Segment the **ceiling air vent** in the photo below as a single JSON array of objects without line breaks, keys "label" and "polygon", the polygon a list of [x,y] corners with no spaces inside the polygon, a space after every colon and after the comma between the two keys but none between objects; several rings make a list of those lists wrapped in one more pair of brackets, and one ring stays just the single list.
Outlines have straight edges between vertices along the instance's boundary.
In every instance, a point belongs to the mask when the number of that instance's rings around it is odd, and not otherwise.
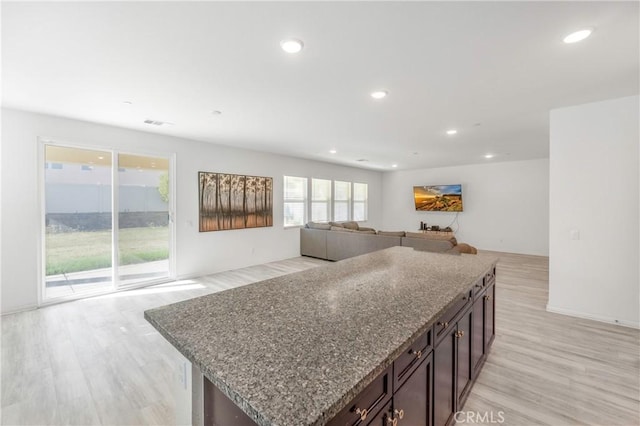
[{"label": "ceiling air vent", "polygon": [[174,124],[172,123],[155,120],[147,119],[143,121],[145,122],[143,123],[156,126],[170,125]]}]

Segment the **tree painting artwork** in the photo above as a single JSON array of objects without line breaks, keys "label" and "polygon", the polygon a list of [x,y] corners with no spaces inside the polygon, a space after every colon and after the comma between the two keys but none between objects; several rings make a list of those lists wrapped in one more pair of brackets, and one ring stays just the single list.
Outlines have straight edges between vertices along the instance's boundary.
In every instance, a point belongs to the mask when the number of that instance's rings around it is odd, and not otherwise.
[{"label": "tree painting artwork", "polygon": [[269,177],[262,177],[206,172],[199,172],[199,231],[202,232],[273,226],[273,179]]}]

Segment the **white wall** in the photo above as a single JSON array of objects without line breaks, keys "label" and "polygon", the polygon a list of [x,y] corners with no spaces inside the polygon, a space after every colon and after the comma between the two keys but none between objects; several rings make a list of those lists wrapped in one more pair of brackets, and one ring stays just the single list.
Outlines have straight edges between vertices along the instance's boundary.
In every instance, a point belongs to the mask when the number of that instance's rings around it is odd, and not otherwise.
[{"label": "white wall", "polygon": [[413,186],[436,184],[462,184],[464,211],[458,215],[459,230],[455,233],[459,242],[466,242],[480,249],[538,255],[548,255],[548,199],[549,163],[547,159],[525,161],[489,163],[485,164],[391,172],[385,173],[383,177],[383,230],[417,230],[421,221],[445,227],[455,218],[455,213],[445,212],[416,212],[413,201]]},{"label": "white wall", "polygon": [[[381,222],[381,173],[331,164],[251,151],[68,119],[4,109],[2,113],[2,207],[1,250],[2,254],[1,309],[2,313],[35,306],[37,302],[39,222],[38,167],[38,137],[44,137],[55,141],[153,153],[176,153],[177,203],[176,222],[177,277],[198,275],[299,256],[299,229],[283,229],[282,193],[283,175],[304,176],[369,183],[369,226],[377,227]],[[198,233],[198,171],[211,171],[274,177],[274,227],[264,228]]]},{"label": "white wall", "polygon": [[640,297],[639,252],[639,97],[635,96],[550,111],[550,143],[550,281],[548,310],[561,313],[638,327]]}]

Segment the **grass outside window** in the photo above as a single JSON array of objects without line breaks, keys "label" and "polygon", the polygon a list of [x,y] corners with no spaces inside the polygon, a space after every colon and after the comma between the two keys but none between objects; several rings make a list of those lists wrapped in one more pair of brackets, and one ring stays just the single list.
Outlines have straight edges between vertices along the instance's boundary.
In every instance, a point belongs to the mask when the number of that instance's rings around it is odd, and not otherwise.
[{"label": "grass outside window", "polygon": [[[111,229],[102,231],[53,233],[46,232],[46,276],[68,273],[86,271],[112,267],[111,250]],[[168,243],[169,239],[169,227],[140,227],[138,228],[125,228],[119,230],[119,253],[120,265],[128,265],[168,259],[169,255]]]}]

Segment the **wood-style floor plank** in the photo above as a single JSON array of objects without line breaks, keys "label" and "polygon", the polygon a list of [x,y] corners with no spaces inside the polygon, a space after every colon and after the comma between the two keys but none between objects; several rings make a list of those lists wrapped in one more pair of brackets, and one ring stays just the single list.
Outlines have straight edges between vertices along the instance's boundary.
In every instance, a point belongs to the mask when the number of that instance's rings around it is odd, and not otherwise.
[{"label": "wood-style floor plank", "polygon": [[[302,257],[147,288],[66,303],[2,317],[1,397],[1,425],[174,425],[176,410],[172,391],[179,355],[143,318],[143,310],[322,265],[324,261]],[[486,423],[499,420],[500,411],[506,425],[640,425],[640,331],[632,329],[549,313],[545,310],[548,294],[548,259],[543,257],[483,252],[478,255],[499,256],[496,295],[496,338],[490,355],[464,407],[464,411],[489,415]]]},{"label": "wood-style floor plank", "polygon": [[479,255],[493,255],[499,257],[496,292],[496,337],[490,354],[463,410],[484,413],[504,413],[505,424],[525,425],[532,424],[565,425],[640,425],[640,331],[634,329],[546,312],[548,293],[548,258],[512,254],[484,252]]}]

